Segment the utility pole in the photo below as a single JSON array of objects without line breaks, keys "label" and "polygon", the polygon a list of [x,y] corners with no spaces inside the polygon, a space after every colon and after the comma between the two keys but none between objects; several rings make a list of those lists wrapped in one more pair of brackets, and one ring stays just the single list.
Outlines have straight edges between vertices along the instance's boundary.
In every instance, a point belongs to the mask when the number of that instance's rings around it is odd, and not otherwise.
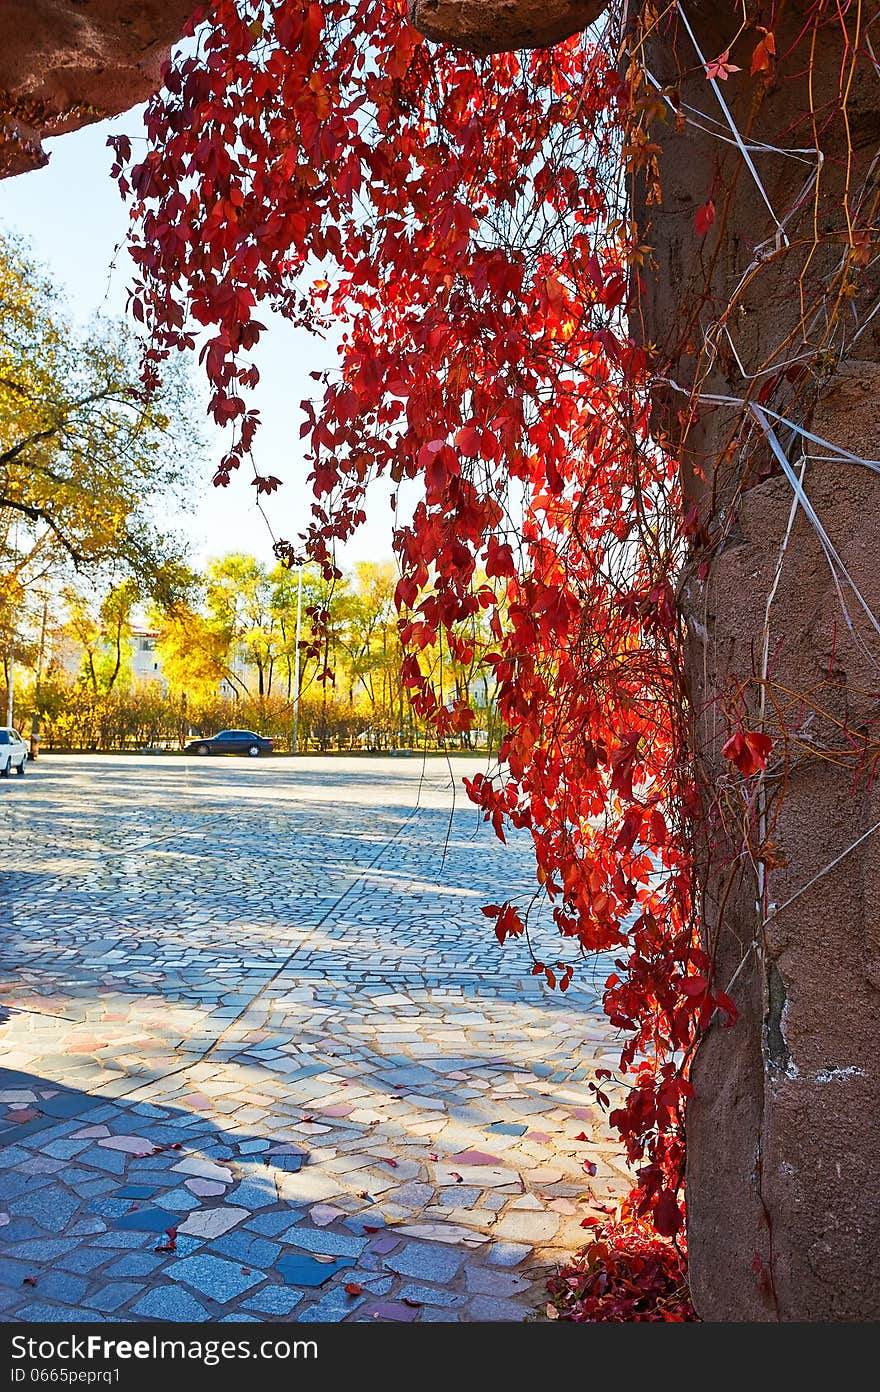
[{"label": "utility pole", "polygon": [[14,705],[14,655],[13,638],[8,645],[6,657],[7,691],[6,725],[12,727],[13,723]]},{"label": "utility pole", "polygon": [[294,688],[294,724],[292,745],[294,754],[298,753],[299,733],[300,676],[300,648],[301,626],[302,590],[302,566],[300,566],[298,576],[297,609],[295,644]]},{"label": "utility pole", "polygon": [[30,745],[30,758],[34,761],[38,759],[40,740],[40,711],[39,707],[48,615],[48,596],[44,591],[42,608],[41,627],[36,674],[34,700],[34,709],[31,726]]},{"label": "utility pole", "polygon": [[[8,727],[13,727],[14,707],[14,661],[16,634],[12,626],[12,617],[14,610],[10,607],[10,626],[5,665],[7,678],[7,696],[6,723]],[[18,517],[16,516],[13,535],[13,554],[17,574],[18,551]]]}]

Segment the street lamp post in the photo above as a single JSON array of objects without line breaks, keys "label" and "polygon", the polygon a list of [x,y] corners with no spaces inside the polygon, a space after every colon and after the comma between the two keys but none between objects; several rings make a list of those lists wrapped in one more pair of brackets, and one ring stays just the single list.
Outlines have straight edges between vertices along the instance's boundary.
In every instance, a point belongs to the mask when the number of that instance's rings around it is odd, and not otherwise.
[{"label": "street lamp post", "polygon": [[40,697],[45,651],[48,614],[48,595],[43,593],[41,626],[36,673],[34,708],[31,725],[30,748],[30,758],[36,762],[38,758],[41,734]]},{"label": "street lamp post", "polygon": [[298,753],[299,733],[300,677],[300,648],[301,626],[302,590],[302,566],[300,566],[298,576],[297,609],[295,645],[294,688],[294,724],[292,745],[294,754]]},{"label": "street lamp post", "polygon": [[[10,608],[10,627],[6,653],[7,692],[6,725],[12,728],[14,713],[14,666],[15,646],[17,635],[12,626],[12,612]],[[18,517],[16,516],[14,524],[13,539],[13,558],[17,565],[18,558]]]},{"label": "street lamp post", "polygon": [[14,650],[11,642],[7,651],[7,661],[6,665],[8,682],[6,714],[6,725],[12,727],[13,723],[14,705]]}]

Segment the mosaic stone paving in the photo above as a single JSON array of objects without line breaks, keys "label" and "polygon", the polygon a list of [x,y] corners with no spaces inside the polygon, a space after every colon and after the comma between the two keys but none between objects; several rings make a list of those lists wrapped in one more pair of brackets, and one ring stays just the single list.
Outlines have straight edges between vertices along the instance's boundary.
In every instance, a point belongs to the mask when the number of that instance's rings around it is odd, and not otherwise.
[{"label": "mosaic stone paving", "polygon": [[[603,1209],[626,1184],[616,1150],[585,1084],[618,1054],[596,1000],[608,964],[580,969],[567,996],[551,993],[534,977],[524,943],[498,948],[479,905],[535,886],[527,839],[503,846],[479,823],[443,761],[303,759],[258,761],[48,756],[2,788],[3,890],[0,905],[0,1320],[352,1321],[519,1321],[540,1305],[547,1272],[583,1241],[582,1217]],[[534,951],[556,961],[560,940],[538,924]]]}]

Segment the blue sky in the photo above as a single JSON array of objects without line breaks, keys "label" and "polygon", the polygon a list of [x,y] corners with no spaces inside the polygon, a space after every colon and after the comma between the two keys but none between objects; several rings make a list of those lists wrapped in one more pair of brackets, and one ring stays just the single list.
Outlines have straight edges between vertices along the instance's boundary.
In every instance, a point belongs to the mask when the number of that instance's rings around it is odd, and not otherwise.
[{"label": "blue sky", "polygon": [[[66,296],[75,315],[85,321],[96,312],[123,315],[131,266],[124,249],[128,212],[109,174],[111,155],[106,143],[109,132],[123,130],[135,138],[142,127],[136,111],[45,143],[51,157],[47,167],[0,183],[0,226],[24,236]],[[308,518],[309,493],[299,437],[299,402],[316,387],[307,373],[333,360],[333,350],[260,308],[259,318],[269,326],[255,357],[263,377],[253,400],[264,418],[254,451],[259,472],[280,477],[285,486],[265,502],[276,534],[293,541]],[[234,549],[247,550],[271,562],[271,538],[254,502],[255,491],[243,473],[225,489],[212,488],[213,465],[223,452],[222,433],[213,429],[200,473],[194,510],[174,517],[172,522],[190,538],[196,561]],[[378,485],[371,500],[367,525],[339,554],[343,564],[392,556],[388,488]],[[198,367],[193,360],[194,410],[203,415],[205,396]]]}]

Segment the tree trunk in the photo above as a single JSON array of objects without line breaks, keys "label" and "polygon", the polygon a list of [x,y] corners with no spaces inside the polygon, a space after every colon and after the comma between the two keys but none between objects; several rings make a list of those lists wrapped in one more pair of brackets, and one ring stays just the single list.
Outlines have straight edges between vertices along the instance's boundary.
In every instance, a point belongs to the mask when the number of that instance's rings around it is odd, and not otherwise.
[{"label": "tree trunk", "polygon": [[[789,533],[794,491],[764,433],[737,408],[702,407],[697,424],[685,433],[679,414],[688,397],[670,389],[658,392],[656,417],[681,453],[685,494],[712,535],[702,579],[696,557],[681,596],[689,634],[688,664],[695,748],[709,789],[730,783],[731,767],[720,748],[737,724],[772,735],[775,761],[757,800],[749,858],[742,855],[742,826],[715,816],[702,841],[700,870],[705,944],[715,952],[716,979],[740,1009],[736,1028],[711,1027],[697,1054],[687,1121],[688,1233],[692,1295],[703,1317],[719,1320],[848,1320],[880,1317],[880,1077],[878,1073],[880,949],[875,903],[880,881],[880,842],[868,833],[880,820],[880,791],[872,790],[869,746],[878,720],[878,636],[846,582],[834,579],[815,528],[798,506]],[[876,321],[858,338],[858,360],[843,361],[819,307],[847,245],[843,201],[848,162],[853,197],[876,153],[880,120],[864,66],[850,91],[848,114],[854,152],[836,102],[843,50],[839,25],[817,30],[812,76],[824,160],[817,199],[796,207],[811,165],[779,154],[755,154],[755,178],[738,151],[691,125],[660,136],[661,207],[636,206],[642,240],[652,245],[657,265],[643,305],[645,339],[659,345],[659,373],[689,392],[706,363],[706,331],[722,312],[734,347],[722,341],[702,396],[751,397],[855,456],[880,458],[880,370]],[[730,54],[744,71],[720,86],[744,138],[782,149],[810,145],[809,39],[797,45],[808,7],[800,1],[777,8],[775,37],[780,69],[765,84],[748,73],[759,34],[751,30]],[[874,529],[880,498],[880,477],[853,461],[803,460],[804,446],[817,456],[832,452],[778,426],[777,440],[860,593],[875,614],[880,608]],[[717,119],[725,119],[690,39],[680,24],[649,46],[648,64],[660,83],[679,86],[683,102]],[[724,53],[736,29],[727,8],[691,0],[686,12],[705,59]],[[852,312],[862,322],[873,304],[874,274],[865,271]],[[711,195],[717,224],[701,238],[693,216]],[[779,240],[757,179],[779,221],[796,208]],[[774,376],[792,358],[805,361],[802,375]],[[811,319],[802,326],[800,287]],[[755,250],[769,237],[770,256]]]}]

